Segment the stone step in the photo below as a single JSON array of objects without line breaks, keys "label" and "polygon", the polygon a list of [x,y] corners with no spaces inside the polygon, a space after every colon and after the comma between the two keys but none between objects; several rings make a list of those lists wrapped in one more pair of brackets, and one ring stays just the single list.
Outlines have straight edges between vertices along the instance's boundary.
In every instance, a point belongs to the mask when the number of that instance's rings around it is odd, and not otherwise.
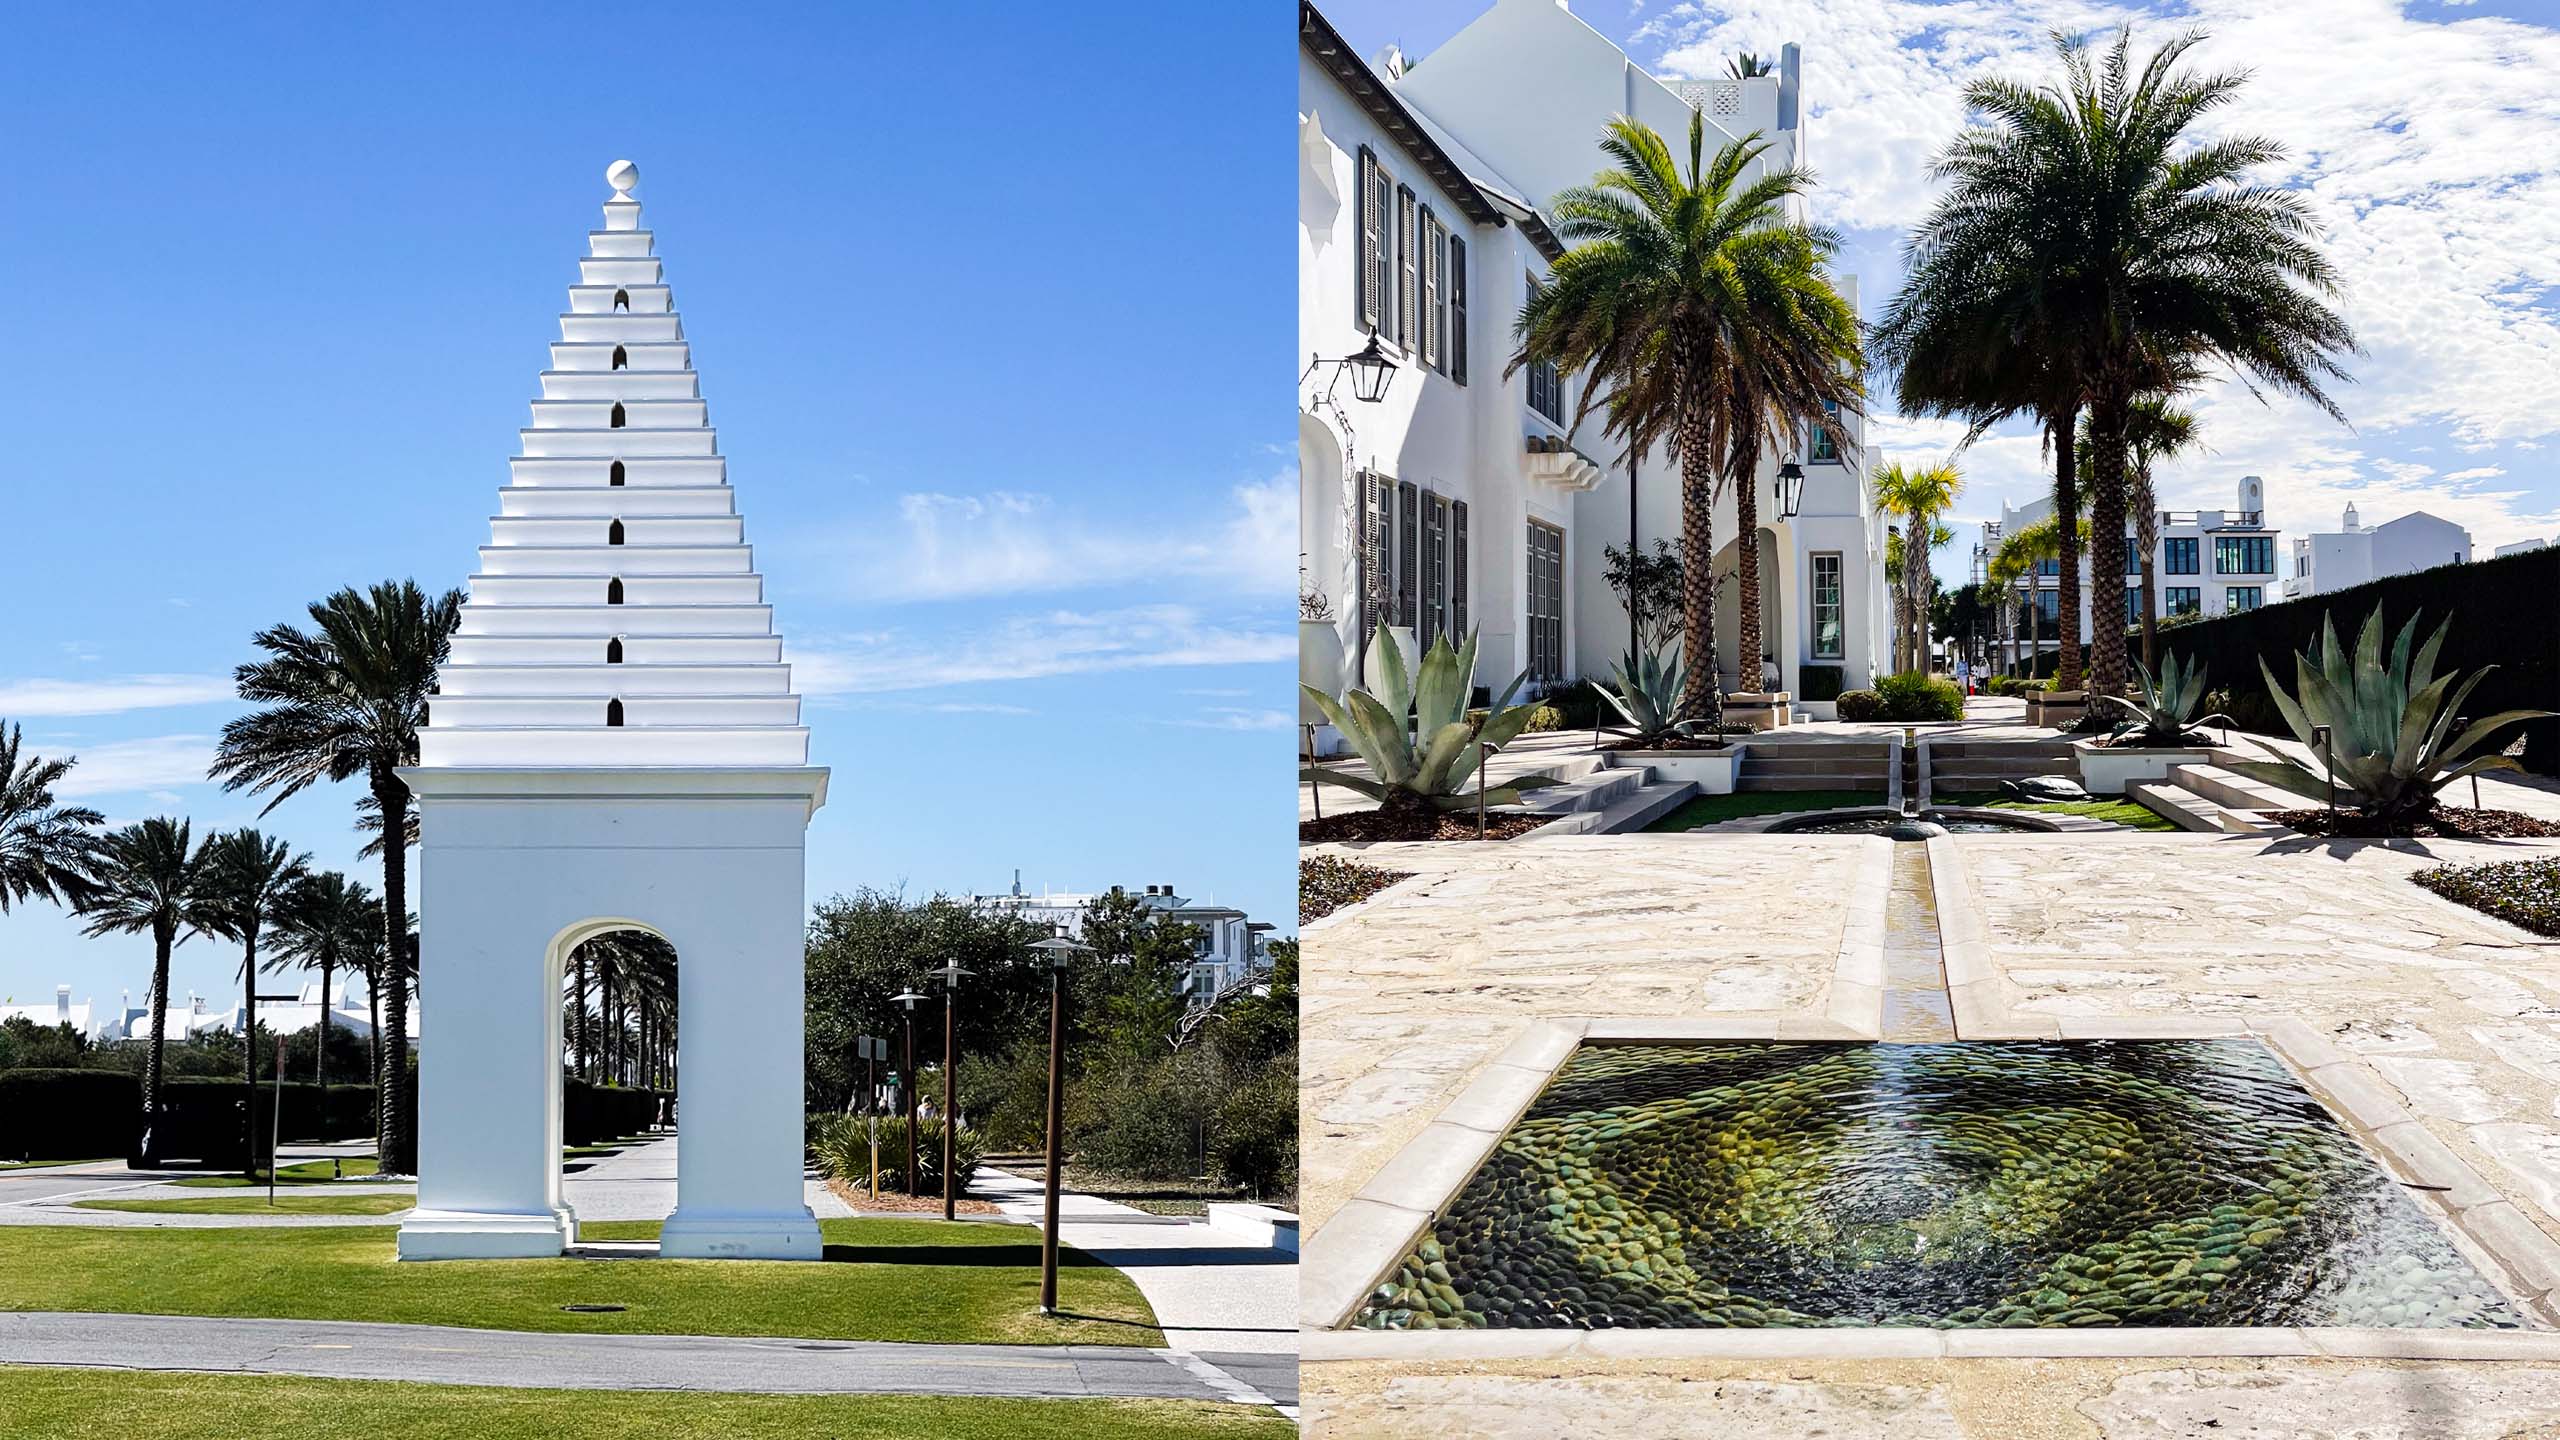
[{"label": "stone step", "polygon": [[1888,763],[1884,752],[1875,751],[1842,755],[1805,755],[1784,746],[1754,745],[1747,748],[1741,760],[1741,773],[1767,775],[1860,775],[1880,777],[1887,772]]},{"label": "stone step", "polygon": [[1648,783],[1629,797],[1599,813],[1596,832],[1614,834],[1640,831],[1678,808],[1699,793],[1695,781]]},{"label": "stone step", "polygon": [[2073,753],[2071,742],[2055,740],[2019,740],[2010,741],[1931,741],[1930,750],[1933,757],[2028,757],[2069,759]]},{"label": "stone step", "polygon": [[1559,784],[1522,792],[1522,800],[1528,807],[1541,813],[1598,812],[1628,798],[1644,787],[1650,779],[1650,771],[1642,768],[1598,768],[1564,780]]},{"label": "stone step", "polygon": [[2018,779],[2039,776],[2073,774],[2073,767],[2068,757],[1996,759],[1984,757],[1941,757],[1933,750],[1930,756],[1930,773],[1937,780],[1968,778],[1986,780]]},{"label": "stone step", "polygon": [[2169,781],[2228,808],[2256,810],[2292,810],[2318,803],[2289,791],[2217,765],[2188,763],[2170,766],[2168,776]]},{"label": "stone step", "polygon": [[1737,790],[1748,792],[1775,791],[1870,791],[1881,797],[1886,791],[1885,779],[1881,773],[1860,777],[1824,775],[1792,775],[1754,776],[1746,769],[1737,779]]},{"label": "stone step", "polygon": [[2127,786],[2126,795],[2184,830],[2202,833],[2226,833],[2221,822],[2223,808],[2199,795],[2164,781],[2137,781]]}]

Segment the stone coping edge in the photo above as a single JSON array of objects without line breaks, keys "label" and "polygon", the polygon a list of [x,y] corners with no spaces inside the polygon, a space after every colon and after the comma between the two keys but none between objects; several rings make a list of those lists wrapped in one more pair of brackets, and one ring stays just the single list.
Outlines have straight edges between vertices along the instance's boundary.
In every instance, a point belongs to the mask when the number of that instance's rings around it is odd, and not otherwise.
[{"label": "stone coping edge", "polygon": [[2476,1361],[2560,1361],[2560,1331],[2327,1328],[1926,1329],[1905,1327],[1789,1329],[1384,1331],[1306,1330],[1300,1334],[1300,1363],[1390,1361],[1402,1364],[1587,1360],[1810,1361],[1884,1359],[2296,1357]]}]

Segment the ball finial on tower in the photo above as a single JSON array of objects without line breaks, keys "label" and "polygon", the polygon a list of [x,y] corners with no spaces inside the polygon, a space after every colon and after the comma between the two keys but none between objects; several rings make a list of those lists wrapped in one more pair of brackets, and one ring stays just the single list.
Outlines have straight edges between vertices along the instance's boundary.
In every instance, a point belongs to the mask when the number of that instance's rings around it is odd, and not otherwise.
[{"label": "ball finial on tower", "polygon": [[618,198],[627,198],[638,182],[638,171],[636,165],[628,160],[617,160],[608,167],[606,177]]}]

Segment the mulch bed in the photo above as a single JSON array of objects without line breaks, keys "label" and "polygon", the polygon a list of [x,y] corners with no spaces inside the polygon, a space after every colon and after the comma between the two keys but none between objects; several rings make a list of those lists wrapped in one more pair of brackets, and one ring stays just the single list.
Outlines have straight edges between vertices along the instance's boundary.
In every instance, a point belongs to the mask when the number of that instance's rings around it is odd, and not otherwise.
[{"label": "mulch bed", "polygon": [[[1392,819],[1376,809],[1338,814],[1299,823],[1300,843],[1403,841],[1475,841],[1478,837],[1474,812],[1424,815],[1410,819]],[[1486,831],[1489,839],[1510,839],[1551,822],[1555,816],[1496,811],[1488,813]]]},{"label": "mulch bed", "polygon": [[[2560,837],[2560,825],[2516,811],[2439,806],[2420,819],[2391,827],[2347,809],[2338,810],[2336,834],[2342,838],[2537,838]],[[2306,834],[2331,835],[2328,809],[2318,807],[2269,813],[2270,819]]]},{"label": "mulch bed", "polygon": [[[875,1199],[866,1185],[849,1184],[839,1179],[831,1179],[826,1183],[829,1191],[858,1211],[869,1213],[890,1213],[939,1216],[943,1204],[939,1195],[911,1196],[884,1187]],[[963,1197],[955,1200],[955,1214],[994,1216],[1003,1213],[993,1202]]]},{"label": "mulch bed", "polygon": [[2417,873],[2411,877],[2416,883],[2454,901],[2545,936],[2560,936],[2560,857],[2456,867],[2441,867]]},{"label": "mulch bed", "polygon": [[1713,752],[1731,749],[1730,741],[1710,738],[1672,735],[1648,740],[1637,739],[1623,740],[1602,746],[1602,751],[1671,752]]},{"label": "mulch bed", "polygon": [[1299,869],[1299,918],[1302,925],[1366,899],[1408,876],[1410,872],[1396,872],[1327,855],[1301,859]]}]

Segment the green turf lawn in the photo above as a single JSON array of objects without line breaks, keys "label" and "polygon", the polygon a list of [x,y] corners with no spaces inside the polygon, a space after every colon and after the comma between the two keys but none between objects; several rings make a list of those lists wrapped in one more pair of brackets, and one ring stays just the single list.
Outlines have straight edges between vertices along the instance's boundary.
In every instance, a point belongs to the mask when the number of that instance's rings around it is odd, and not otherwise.
[{"label": "green turf lawn", "polygon": [[2135,830],[2152,831],[2177,831],[2180,827],[2135,800],[2116,797],[2098,797],[2086,802],[2034,802],[2017,800],[1994,794],[1968,796],[1950,795],[1933,797],[1933,803],[1951,806],[1971,806],[2096,819]]},{"label": "green turf lawn", "polygon": [[[278,1184],[289,1186],[333,1183],[333,1164],[340,1165],[345,1178],[370,1177],[378,1173],[378,1163],[373,1157],[348,1157],[339,1162],[324,1158],[285,1165],[278,1171]],[[181,1187],[229,1189],[254,1186],[263,1189],[266,1183],[263,1173],[255,1182],[236,1174],[193,1176],[168,1182]]]},{"label": "green turf lawn", "polygon": [[214,1416],[223,1435],[296,1437],[301,1440],[538,1440],[573,1435],[585,1440],[772,1440],[824,1436],[895,1436],[905,1440],[1078,1440],[1105,1435],[1120,1440],[1285,1440],[1298,1430],[1269,1410],[1227,1403],[1105,1399],[1023,1400],[961,1397],[741,1395],[692,1392],[510,1389],[272,1376],[207,1375],[0,1367],[0,1437],[114,1436],[121,1440],[170,1440],[207,1435]]},{"label": "green turf lawn", "polygon": [[[1062,1246],[1061,1308],[1074,1319],[1045,1319],[1037,1314],[1039,1235],[1032,1227],[976,1222],[861,1218],[822,1221],[827,1262],[526,1260],[399,1263],[390,1227],[140,1229],[79,1226],[0,1226],[0,1309],[357,1320],[541,1331],[731,1335],[949,1342],[1163,1345],[1151,1311],[1126,1275]],[[655,1239],[657,1221],[582,1224],[582,1239]],[[571,1314],[559,1308],[570,1303],[624,1305],[623,1312]]]},{"label": "green turf lawn", "polygon": [[383,1216],[413,1208],[417,1201],[413,1191],[369,1186],[361,1193],[309,1193],[308,1187],[299,1193],[289,1188],[279,1191],[271,1207],[263,1190],[250,1193],[177,1198],[80,1200],[73,1202],[75,1208],[146,1213],[191,1214],[309,1214]]},{"label": "green turf lawn", "polygon": [[1737,819],[1794,812],[1853,807],[1880,807],[1885,803],[1883,791],[1759,791],[1695,797],[1647,827],[1645,833],[1676,833]]}]

